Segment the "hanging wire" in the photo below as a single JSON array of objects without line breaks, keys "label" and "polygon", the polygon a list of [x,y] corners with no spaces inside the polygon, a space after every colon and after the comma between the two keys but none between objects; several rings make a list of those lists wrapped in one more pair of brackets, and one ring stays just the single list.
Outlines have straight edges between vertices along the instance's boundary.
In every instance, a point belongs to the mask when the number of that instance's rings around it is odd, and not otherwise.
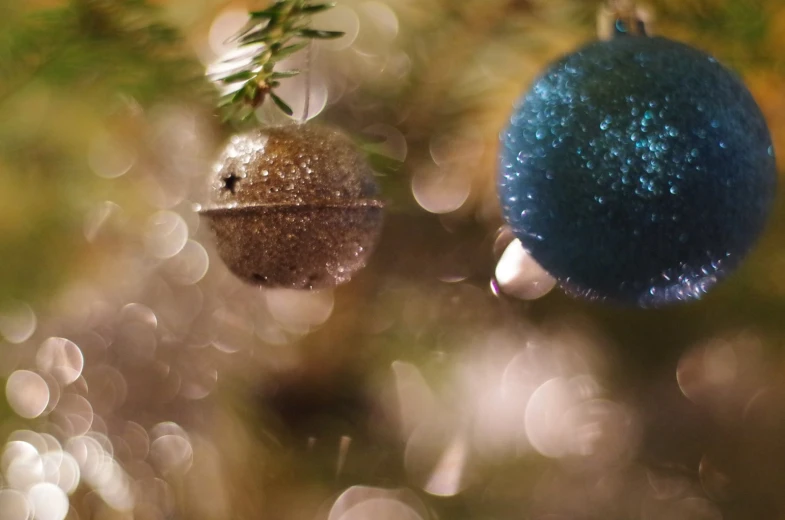
[{"label": "hanging wire", "polygon": [[305,94],[303,114],[299,124],[303,124],[308,121],[310,109],[310,102],[312,83],[312,65],[313,43],[309,42],[306,52],[305,75]]}]

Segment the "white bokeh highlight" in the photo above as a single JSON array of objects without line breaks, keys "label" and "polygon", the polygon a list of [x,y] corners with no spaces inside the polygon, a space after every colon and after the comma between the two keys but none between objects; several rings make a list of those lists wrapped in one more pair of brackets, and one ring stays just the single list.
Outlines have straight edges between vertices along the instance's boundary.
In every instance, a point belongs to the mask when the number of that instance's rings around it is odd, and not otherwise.
[{"label": "white bokeh highlight", "polygon": [[49,388],[45,380],[39,375],[34,372],[25,370],[17,370],[10,375],[6,383],[6,394],[8,402],[15,413],[24,418],[31,419],[35,418],[42,414],[48,405],[50,395]]}]

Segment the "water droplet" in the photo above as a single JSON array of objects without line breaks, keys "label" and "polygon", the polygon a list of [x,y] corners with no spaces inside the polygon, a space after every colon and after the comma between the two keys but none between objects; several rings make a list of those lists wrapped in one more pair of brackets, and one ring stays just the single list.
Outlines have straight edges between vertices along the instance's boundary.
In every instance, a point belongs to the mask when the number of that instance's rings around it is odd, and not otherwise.
[{"label": "water droplet", "polygon": [[537,139],[540,140],[544,139],[546,135],[546,131],[543,129],[538,129],[535,134]]},{"label": "water droplet", "polygon": [[670,191],[671,194],[676,195],[679,193],[679,190],[677,186],[672,186],[669,191]]}]

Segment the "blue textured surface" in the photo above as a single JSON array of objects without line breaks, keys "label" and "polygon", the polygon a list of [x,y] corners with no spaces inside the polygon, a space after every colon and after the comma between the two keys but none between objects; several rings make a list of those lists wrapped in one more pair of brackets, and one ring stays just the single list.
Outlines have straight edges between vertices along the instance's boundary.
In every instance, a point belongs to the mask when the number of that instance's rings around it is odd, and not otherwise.
[{"label": "blue textured surface", "polygon": [[587,298],[650,306],[698,298],[739,263],[760,234],[771,208],[777,181],[774,153],[769,132],[760,110],[741,80],[710,56],[689,46],[662,38],[628,37],[593,43],[553,64],[516,105],[509,126],[503,133],[498,188],[504,216],[533,257],[570,292]]}]

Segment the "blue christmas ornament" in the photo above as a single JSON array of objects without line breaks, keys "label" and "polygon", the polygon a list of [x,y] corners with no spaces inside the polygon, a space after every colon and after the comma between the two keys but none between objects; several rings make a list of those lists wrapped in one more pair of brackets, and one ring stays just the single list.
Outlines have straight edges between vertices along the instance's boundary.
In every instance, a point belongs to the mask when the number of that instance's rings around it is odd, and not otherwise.
[{"label": "blue christmas ornament", "polygon": [[504,216],[532,256],[571,293],[588,298],[646,306],[655,306],[698,298],[737,266],[760,234],[772,206],[776,183],[775,159],[769,131],[760,110],[741,80],[710,56],[689,46],[662,38],[633,36],[593,43],[551,65],[515,107],[509,126],[503,133],[498,188]]}]

